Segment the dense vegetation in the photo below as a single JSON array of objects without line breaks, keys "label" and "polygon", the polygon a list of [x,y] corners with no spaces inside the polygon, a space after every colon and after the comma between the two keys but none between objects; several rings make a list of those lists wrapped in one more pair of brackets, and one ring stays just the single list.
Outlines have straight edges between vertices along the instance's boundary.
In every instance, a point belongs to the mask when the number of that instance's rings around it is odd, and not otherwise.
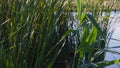
[{"label": "dense vegetation", "polygon": [[[100,1],[100,4],[95,7],[88,3],[87,2],[85,6],[84,3],[85,0],[76,0],[76,5],[77,7],[73,9],[71,5],[73,0],[0,0],[0,68],[100,68],[111,64],[118,63],[115,61],[119,61],[120,60],[116,60],[107,62],[104,61],[104,52],[108,50],[105,49],[106,39],[107,27],[109,18],[109,16],[105,16],[100,21],[99,19],[102,15],[102,8],[104,9],[103,5],[99,10],[99,8],[103,1],[101,0],[97,0],[95,1]],[[78,15],[76,18],[80,21],[76,24],[78,25],[75,30],[73,26],[74,24],[73,18],[70,14],[74,11],[72,10],[77,9]],[[111,11],[111,7],[107,7],[108,11],[105,11],[109,13]],[[71,24],[67,21],[70,20],[73,22]],[[67,25],[70,24],[70,26]]]}]

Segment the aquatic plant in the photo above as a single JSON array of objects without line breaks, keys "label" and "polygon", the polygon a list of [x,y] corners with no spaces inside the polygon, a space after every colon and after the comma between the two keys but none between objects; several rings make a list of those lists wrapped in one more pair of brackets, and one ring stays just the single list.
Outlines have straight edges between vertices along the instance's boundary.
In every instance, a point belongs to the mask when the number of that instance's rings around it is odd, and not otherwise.
[{"label": "aquatic plant", "polygon": [[[72,8],[73,0],[0,0],[0,67],[3,68],[71,68],[71,67],[75,68],[79,68],[83,67],[88,68],[89,66],[96,67],[103,67],[107,65],[114,64],[115,61],[105,62],[101,62],[99,61],[103,61],[105,49],[104,49],[106,42],[106,35],[107,27],[103,28],[104,24],[99,19],[101,15],[102,9],[97,9],[93,6],[88,4],[84,5],[85,1],[86,0],[76,0],[77,8],[75,6],[73,7]],[[79,20],[78,25],[75,30],[74,28],[73,30],[73,25],[69,26],[68,18],[70,17],[71,12],[76,11],[76,8],[77,9],[78,15],[77,19]],[[108,21],[108,17],[105,17],[103,21]],[[105,24],[107,25],[110,24],[106,22]],[[110,7],[108,11],[109,13],[110,11]],[[97,8],[99,7],[98,5]]]}]

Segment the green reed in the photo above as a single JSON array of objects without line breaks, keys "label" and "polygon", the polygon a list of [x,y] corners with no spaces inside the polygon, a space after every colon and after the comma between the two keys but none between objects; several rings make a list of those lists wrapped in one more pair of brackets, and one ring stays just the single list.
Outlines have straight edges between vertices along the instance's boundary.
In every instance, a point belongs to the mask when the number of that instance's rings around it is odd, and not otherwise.
[{"label": "green reed", "polygon": [[[83,28],[82,31],[79,43],[76,48],[75,53],[77,57],[78,58],[74,58],[78,60],[74,62],[73,68],[75,67],[80,68],[99,68],[109,65],[114,64],[119,62],[119,60],[117,60],[106,62],[104,60],[104,52],[106,52],[105,46],[107,43],[106,41],[107,29],[110,23],[108,23],[109,18],[103,18],[104,23],[103,21],[102,23],[99,19],[100,16],[102,16],[101,14],[104,10],[106,13],[110,13],[108,12],[112,11],[112,6],[110,6],[115,4],[113,4],[109,5],[107,9],[105,6],[101,6],[104,2],[104,0],[93,1],[92,3],[92,1],[87,3],[87,6],[83,5],[84,4],[84,0],[76,0],[77,4],[78,17],[80,21],[80,25],[84,25],[83,24],[85,25],[80,28]],[[89,13],[83,12],[87,10],[87,11]],[[84,58],[84,62],[83,64],[83,60]],[[106,24],[106,26],[103,25]],[[89,22],[91,23],[86,23]],[[77,66],[76,64],[77,61]]]},{"label": "green reed", "polygon": [[[104,48],[106,41],[106,27],[103,29],[101,25],[105,23],[100,23],[98,19],[100,15],[98,14],[103,11],[95,8],[91,5],[87,4],[87,7],[84,7],[84,0],[76,0],[78,16],[79,21],[80,21],[78,26],[79,28],[77,30],[69,29],[68,24],[69,22],[67,21],[69,14],[72,10],[71,4],[73,0],[9,0],[3,1],[5,0],[0,0],[0,67],[3,68],[66,68],[64,67],[72,68],[70,67],[76,68],[87,67],[91,66],[96,67],[96,65],[98,65],[97,67],[102,67],[107,65],[114,64],[115,61],[105,62],[100,62],[98,61],[103,61],[104,55],[103,56],[104,50],[105,52]],[[72,43],[74,36],[77,40],[75,41],[78,43],[74,44]],[[86,57],[87,58],[83,61],[87,64],[82,63],[84,57]],[[92,12],[93,14],[91,15],[86,12]],[[83,29],[81,33],[80,34],[79,29]],[[108,19],[103,20],[108,22]],[[72,37],[71,34],[75,34]],[[103,6],[100,8],[104,8]],[[107,11],[110,11],[110,7],[109,10]],[[92,23],[87,23],[90,22]]]}]

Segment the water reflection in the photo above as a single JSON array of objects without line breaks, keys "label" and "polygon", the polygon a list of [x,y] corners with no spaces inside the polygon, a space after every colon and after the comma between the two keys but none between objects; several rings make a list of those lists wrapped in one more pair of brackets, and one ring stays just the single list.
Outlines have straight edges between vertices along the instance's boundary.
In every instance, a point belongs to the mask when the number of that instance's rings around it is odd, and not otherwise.
[{"label": "water reflection", "polygon": [[[117,46],[120,46],[120,40],[119,42],[120,38],[120,12],[118,11],[116,12],[111,12],[110,14],[110,18],[109,22],[111,22],[110,27],[107,34],[109,34],[108,38],[112,37],[111,38],[110,41],[108,43],[108,48],[113,47],[117,47],[115,48],[108,49],[119,53],[120,53],[120,48]],[[112,53],[110,52],[106,52],[105,55],[105,60],[108,61],[115,60],[116,59],[120,59],[120,54]],[[112,65],[105,67],[106,68],[120,68],[120,63]],[[110,36],[110,34],[111,34],[111,35]]]},{"label": "water reflection", "polygon": [[[109,50],[114,51],[120,53],[120,48],[118,48],[120,47],[120,11],[115,11],[117,12],[112,11],[111,13],[110,11],[110,17],[108,22],[110,23],[108,27],[107,36],[106,40],[109,42],[106,44],[106,49],[109,48]],[[68,24],[69,28],[71,29],[71,28],[75,30],[78,29],[78,22],[79,22],[77,18],[77,12],[74,12],[70,14],[70,18],[68,20],[69,23]],[[108,52],[105,53],[105,58],[104,59],[105,61],[109,61],[117,59],[120,59],[120,54],[119,54]],[[120,68],[120,63],[112,65],[105,67],[106,68]],[[72,40],[74,40],[73,43],[76,44],[75,40],[76,40],[75,36]],[[104,12],[103,12],[102,16],[103,15],[104,16],[108,14]],[[112,47],[117,47],[116,49]],[[119,47],[118,47],[117,46],[119,46]]]}]

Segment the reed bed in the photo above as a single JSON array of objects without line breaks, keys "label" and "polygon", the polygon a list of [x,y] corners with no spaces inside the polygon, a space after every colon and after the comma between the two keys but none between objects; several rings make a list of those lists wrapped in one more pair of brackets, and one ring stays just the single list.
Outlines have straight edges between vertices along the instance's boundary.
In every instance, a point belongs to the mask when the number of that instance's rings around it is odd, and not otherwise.
[{"label": "reed bed", "polygon": [[[103,22],[99,21],[100,15],[101,17],[102,10],[99,10],[93,9],[94,7],[89,6],[89,3],[86,8],[83,5],[83,1],[81,0],[76,0],[77,11],[78,13],[78,17],[77,17],[79,21],[78,24],[78,28],[74,30],[72,27],[74,25],[68,26],[68,23],[69,25],[68,18],[72,10],[71,6],[72,2],[72,0],[0,0],[0,67],[3,68],[99,68],[119,62],[119,60],[117,60],[106,62],[104,60],[104,52],[107,50],[103,48],[105,48],[106,40],[107,27],[102,28],[110,23],[108,23],[108,17],[104,17],[102,21]],[[110,7],[108,11],[109,13],[110,11]]]}]

